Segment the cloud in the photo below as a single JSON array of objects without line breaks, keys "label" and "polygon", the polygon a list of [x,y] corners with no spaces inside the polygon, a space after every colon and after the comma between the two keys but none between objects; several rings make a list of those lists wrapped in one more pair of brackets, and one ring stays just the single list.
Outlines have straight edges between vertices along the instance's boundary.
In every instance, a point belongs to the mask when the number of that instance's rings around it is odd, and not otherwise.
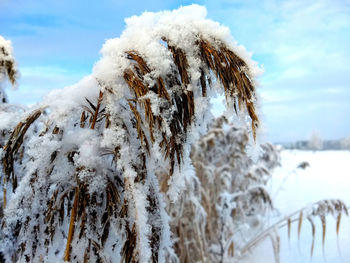
[{"label": "cloud", "polygon": [[254,52],[253,57],[263,64],[265,69],[264,75],[261,79],[261,86],[262,108],[264,116],[264,120],[269,132],[268,138],[272,140],[289,140],[307,138],[313,129],[318,129],[324,137],[329,138],[341,137],[349,133],[350,127],[348,115],[350,96],[350,34],[350,1],[329,0],[311,1],[296,0],[292,1],[282,1],[272,0],[254,1],[249,0],[245,1],[206,1],[213,16],[222,21],[231,28],[233,35],[250,50]]},{"label": "cloud", "polygon": [[42,99],[43,96],[47,94],[50,90],[55,89],[60,89],[66,86],[69,86],[74,84],[88,74],[88,72],[70,70],[66,68],[62,68],[55,66],[36,66],[32,67],[25,67],[21,68],[21,76],[19,80],[19,89],[15,90],[7,90],[11,103],[22,104],[28,104],[26,105],[34,104]]},{"label": "cloud", "polygon": [[[253,58],[264,66],[265,72],[260,79],[261,84],[262,109],[265,125],[269,132],[268,138],[272,140],[290,140],[309,137],[309,132],[315,129],[319,130],[324,138],[346,135],[350,132],[350,122],[348,117],[350,96],[350,0],[323,0],[313,1],[295,0],[291,1],[267,0],[200,0],[196,2],[207,7],[209,17],[229,27],[235,39],[253,53]],[[163,9],[176,8],[181,4],[190,4],[190,2],[170,0],[160,1],[118,1],[106,0],[91,2],[80,1],[17,0],[9,1],[0,0],[0,26],[5,37],[12,40],[17,58],[23,75],[20,90],[35,100],[29,91],[37,89],[39,93],[54,86],[58,88],[75,82],[90,70],[99,57],[99,51],[105,39],[119,36],[124,27],[124,18],[134,15],[138,15],[144,11],[158,11]]]}]

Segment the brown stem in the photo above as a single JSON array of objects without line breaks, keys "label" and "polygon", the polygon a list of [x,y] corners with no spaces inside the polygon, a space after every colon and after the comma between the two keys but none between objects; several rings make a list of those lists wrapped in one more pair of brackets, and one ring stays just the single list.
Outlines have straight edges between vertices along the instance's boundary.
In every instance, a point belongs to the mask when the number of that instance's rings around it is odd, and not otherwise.
[{"label": "brown stem", "polygon": [[4,175],[3,182],[3,209],[5,209],[7,204],[7,196],[6,181],[6,175]]},{"label": "brown stem", "polygon": [[5,186],[4,188],[3,186],[3,208],[5,209],[7,204],[7,200],[6,195],[7,195],[6,190]]},{"label": "brown stem", "polygon": [[103,93],[101,90],[99,93],[99,96],[97,104],[95,113],[92,120],[91,129],[94,129],[96,121],[97,121],[97,117],[99,112],[100,105],[103,97]]},{"label": "brown stem", "polygon": [[71,216],[70,220],[69,229],[67,240],[66,248],[65,252],[64,261],[70,261],[71,243],[73,239],[74,233],[75,224],[76,218],[76,214],[78,203],[79,191],[79,189],[78,185],[75,189],[75,193],[73,206],[71,212]]}]

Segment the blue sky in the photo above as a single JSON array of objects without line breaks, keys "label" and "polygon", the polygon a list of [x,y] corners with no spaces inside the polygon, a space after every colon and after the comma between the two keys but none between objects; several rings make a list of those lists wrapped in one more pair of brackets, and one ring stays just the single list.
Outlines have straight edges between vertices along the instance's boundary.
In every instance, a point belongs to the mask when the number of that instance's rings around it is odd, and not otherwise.
[{"label": "blue sky", "polygon": [[177,8],[182,5],[197,3],[207,7],[208,17],[229,27],[235,39],[253,53],[253,59],[264,67],[265,73],[260,79],[261,117],[266,138],[273,141],[290,141],[300,139],[308,139],[313,131],[318,131],[323,139],[335,139],[350,135],[350,0],[299,0],[287,1],[265,0],[253,0],[159,1],[121,1],[103,0],[99,1],[33,0],[0,0],[0,34],[12,41],[21,74],[19,89],[15,91],[8,90],[10,102],[31,104],[36,102],[51,89],[64,87],[75,83],[85,75],[90,74],[93,66],[100,56],[99,51],[106,39],[118,37],[124,28],[124,19],[133,15],[138,15],[145,11],[158,11]]}]

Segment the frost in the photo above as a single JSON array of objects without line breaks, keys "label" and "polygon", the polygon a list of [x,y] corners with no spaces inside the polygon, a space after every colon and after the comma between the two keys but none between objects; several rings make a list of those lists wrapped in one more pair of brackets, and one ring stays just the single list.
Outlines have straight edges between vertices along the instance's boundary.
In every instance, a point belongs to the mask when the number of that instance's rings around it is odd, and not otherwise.
[{"label": "frost", "polygon": [[18,78],[18,74],[17,65],[13,55],[13,51],[12,46],[10,41],[5,39],[0,35],[0,105],[7,102],[7,98],[6,94],[4,90],[4,85],[7,79],[15,88],[16,84],[16,79]]},{"label": "frost", "polygon": [[260,232],[266,222],[262,221],[272,212],[272,203],[269,193],[265,187],[269,180],[273,169],[279,165],[279,151],[270,144],[263,144],[258,148],[259,155],[257,159],[253,160],[248,153],[249,137],[247,129],[232,122],[227,123],[226,118],[222,117],[214,121],[208,133],[192,146],[191,157],[195,170],[192,176],[186,173],[183,190],[179,201],[174,203],[169,198],[167,208],[168,212],[171,217],[170,225],[174,236],[174,245],[175,251],[180,258],[190,258],[192,262],[206,261],[211,262],[236,262],[249,240]]},{"label": "frost", "polygon": [[[0,233],[1,240],[0,249],[8,260],[20,262],[62,261],[79,262],[119,261],[132,262],[179,262],[179,256],[171,229],[174,218],[171,208],[187,199],[194,208],[197,223],[206,219],[206,211],[198,197],[201,185],[201,181],[190,157],[192,146],[206,132],[213,118],[210,109],[210,97],[224,93],[228,106],[245,116],[252,124],[252,137],[256,138],[256,126],[258,119],[255,109],[255,78],[259,69],[244,49],[236,44],[231,36],[228,28],[206,18],[206,9],[196,4],[175,10],[156,13],[147,12],[126,20],[127,27],[119,38],[107,40],[102,49],[102,57],[93,68],[93,73],[72,86],[50,92],[39,105],[0,121],[0,128],[11,127],[1,143],[2,179],[4,207],[3,227]],[[214,210],[227,216],[240,204],[246,210],[247,203],[237,201],[240,197],[228,194],[219,196]],[[251,193],[264,194],[264,190],[246,187],[244,178],[238,177],[243,188],[240,193]],[[225,187],[230,185],[230,173],[223,171],[220,177]],[[258,168],[250,173],[255,180]],[[256,207],[263,209],[263,204],[257,202]],[[12,73],[6,72],[11,82]],[[203,232],[204,226],[196,225]]]}]

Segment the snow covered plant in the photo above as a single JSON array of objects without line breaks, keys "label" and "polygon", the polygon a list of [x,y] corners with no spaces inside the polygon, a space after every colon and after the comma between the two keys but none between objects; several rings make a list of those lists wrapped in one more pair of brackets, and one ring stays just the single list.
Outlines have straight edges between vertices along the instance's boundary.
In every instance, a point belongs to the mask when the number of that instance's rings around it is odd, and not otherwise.
[{"label": "snow covered plant", "polygon": [[169,202],[167,207],[171,218],[171,229],[174,234],[174,248],[181,262],[237,262],[242,256],[241,251],[252,237],[258,235],[264,226],[263,221],[272,207],[272,202],[269,194],[265,187],[271,175],[272,169],[279,164],[279,151],[270,144],[262,144],[255,161],[249,153],[249,134],[247,129],[232,122],[228,123],[225,117],[221,117],[214,122],[208,133],[204,136],[193,146],[191,156],[197,176],[187,181],[187,186],[179,201],[173,204]]},{"label": "snow covered plant", "polygon": [[[126,20],[127,27],[120,38],[108,40],[102,50],[103,57],[95,66],[92,74],[74,86],[51,92],[37,108],[24,114],[23,118],[14,129],[2,152],[3,187],[12,190],[7,192],[7,203],[2,224],[0,248],[9,262],[166,262],[179,260],[173,249],[170,228],[170,220],[157,175],[159,171],[166,172],[167,199],[175,202],[185,189],[185,182],[193,180],[195,175],[190,156],[191,144],[207,131],[207,125],[212,118],[209,97],[224,91],[228,107],[247,115],[251,120],[253,137],[259,120],[255,112],[255,77],[260,70],[242,47],[237,46],[231,37],[227,28],[205,18],[207,11],[202,7],[193,5],[176,10],[157,13],[146,12],[139,17],[133,17]],[[250,195],[252,199],[265,193],[262,188],[250,189],[242,188],[242,194]],[[219,197],[221,207],[214,213],[224,213],[226,198],[240,199],[240,195],[232,196],[228,194]],[[241,202],[244,216],[249,217],[249,209]],[[258,198],[255,208],[262,201]],[[227,236],[220,236],[226,242]]]},{"label": "snow covered plant", "polygon": [[13,120],[18,121],[20,116],[20,108],[13,105],[8,104],[5,88],[8,82],[14,87],[16,86],[16,82],[18,77],[18,72],[16,62],[14,58],[11,43],[10,41],[6,40],[0,35],[0,121],[0,150],[4,144],[15,124],[14,124]]},{"label": "snow covered plant", "polygon": [[0,104],[8,102],[7,101],[7,99],[6,94],[4,90],[7,79],[13,85],[15,85],[18,74],[18,73],[15,60],[13,56],[12,46],[10,41],[6,40],[0,35]]},{"label": "snow covered plant", "polygon": [[[8,81],[13,86],[16,86],[16,81],[18,76],[18,72],[12,50],[11,41],[6,40],[0,35],[0,154],[1,150],[9,136],[14,125],[10,125],[11,120],[19,120],[20,113],[17,108],[12,105],[7,104],[7,97],[5,91],[5,87]],[[3,204],[6,203],[6,198],[5,201],[0,193],[0,219],[1,221],[3,210]],[[6,196],[6,194],[3,195]]]},{"label": "snow covered plant", "polygon": [[[254,248],[267,239],[271,239],[276,263],[279,263],[280,243],[279,229],[286,228],[290,239],[293,222],[297,225],[298,238],[304,221],[310,224],[312,231],[312,242],[310,246],[310,255],[313,256],[318,218],[321,222],[322,242],[324,247],[326,235],[326,217],[331,214],[336,220],[335,234],[339,235],[341,218],[348,213],[348,209],[342,201],[336,199],[322,200],[287,215],[278,216],[274,215],[273,201],[270,196],[267,185],[270,181],[273,169],[280,164],[280,151],[274,146],[268,143],[259,145],[259,152],[252,152],[248,128],[233,121],[228,122],[224,116],[213,122],[207,134],[203,136],[192,148],[191,157],[197,175],[187,179],[185,189],[177,202],[173,203],[167,200],[167,211],[171,218],[170,223],[173,236],[175,253],[179,256],[180,262],[239,262],[244,261],[250,252],[254,252]],[[160,174],[160,178],[167,179],[166,174]],[[163,184],[162,191],[166,191],[166,185]]]}]

